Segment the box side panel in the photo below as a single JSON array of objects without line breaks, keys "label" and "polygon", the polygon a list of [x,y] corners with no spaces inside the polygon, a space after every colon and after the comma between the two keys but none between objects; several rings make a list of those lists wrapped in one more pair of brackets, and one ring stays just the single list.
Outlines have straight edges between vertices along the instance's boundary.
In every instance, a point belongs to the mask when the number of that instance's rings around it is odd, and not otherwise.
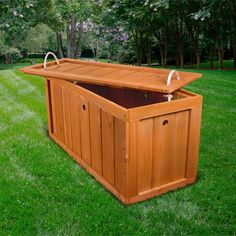
[{"label": "box side panel", "polygon": [[[49,79],[48,82],[48,93],[51,94],[50,101],[52,113],[50,116],[51,122],[54,128],[51,133],[51,137],[65,149],[69,154],[73,153],[72,157],[91,173],[96,173],[96,176],[99,176],[99,181],[108,188],[114,188],[113,193],[119,193],[119,198],[125,201],[122,196],[126,196],[126,163],[125,159],[126,145],[126,123],[124,114],[119,114],[115,107],[112,108],[113,113],[109,113],[108,109],[104,109],[105,98],[100,105],[98,98],[97,100],[93,98],[91,92],[86,93],[84,88],[81,95],[80,88],[72,83],[59,80]],[[97,94],[93,96],[97,99]],[[116,112],[119,116],[115,116]],[[124,120],[121,119],[122,116]]]},{"label": "box side panel", "polygon": [[[137,119],[130,122],[130,146],[129,169],[129,189],[130,203],[146,199],[162,193],[193,182],[195,181],[197,171],[198,151],[200,133],[201,109],[202,97],[196,95],[195,97],[191,97],[192,103],[185,99],[177,101],[175,110],[173,105],[166,108],[164,113],[158,109],[158,105],[151,111],[147,118],[142,119],[147,114],[143,114],[139,111],[141,119]],[[131,113],[130,118],[134,117]]]}]

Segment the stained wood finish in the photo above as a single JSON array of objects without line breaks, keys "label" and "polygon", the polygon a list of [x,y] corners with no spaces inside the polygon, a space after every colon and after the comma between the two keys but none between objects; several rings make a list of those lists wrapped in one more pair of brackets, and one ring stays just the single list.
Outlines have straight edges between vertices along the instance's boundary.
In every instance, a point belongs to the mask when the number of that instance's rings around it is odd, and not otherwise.
[{"label": "stained wood finish", "polygon": [[103,171],[102,164],[102,128],[101,113],[101,109],[95,105],[91,103],[90,104],[90,123],[91,149],[92,167],[100,174],[102,174],[102,169]]},{"label": "stained wood finish", "polygon": [[47,78],[46,82],[47,94],[47,107],[50,121],[49,126],[50,136],[61,146],[82,166],[124,203],[129,204],[147,199],[189,184],[196,180],[200,131],[202,98],[191,92],[180,90],[174,94],[176,100],[169,103],[155,103],[151,105],[126,109],[98,95],[99,91],[89,91],[89,88],[83,88],[78,85],[58,79]]},{"label": "stained wood finish", "polygon": [[53,103],[52,101],[53,107],[54,116],[55,124],[55,132],[60,141],[65,142],[65,135],[64,128],[63,113],[62,94],[62,88],[59,81],[57,82],[53,82],[52,85],[52,97]]},{"label": "stained wood finish", "polygon": [[153,135],[152,136],[153,128],[153,120],[152,119],[148,119],[140,121],[139,126],[139,136],[138,147],[135,148],[138,148],[138,189],[139,191],[143,191],[151,188],[152,168],[152,155]]},{"label": "stained wood finish", "polygon": [[[60,142],[64,143],[67,148],[75,154],[77,161],[82,160],[107,181],[111,185],[116,187],[118,191],[124,194],[126,193],[126,186],[125,181],[126,169],[125,154],[126,150],[125,143],[126,138],[125,135],[125,122],[117,117],[112,115],[103,109],[102,103],[101,107],[87,99],[87,97],[76,93],[68,84],[61,80],[58,84],[54,79],[50,79],[46,82],[51,85],[46,87],[50,89],[52,103],[55,107],[55,124],[57,124],[57,129],[50,133],[52,136],[57,138]],[[60,128],[59,124],[62,124],[63,132],[57,132]]]},{"label": "stained wood finish", "polygon": [[[170,85],[166,85],[166,81],[170,70],[156,69],[135,67],[133,66],[116,65],[105,63],[91,62],[78,60],[68,59],[63,59],[59,61],[61,66],[55,66],[55,63],[48,63],[47,69],[45,70],[42,65],[38,65],[27,67],[21,69],[23,72],[31,74],[44,76],[67,80],[85,82],[92,84],[106,85],[107,86],[123,87],[135,89],[153,91],[165,93],[170,93],[188,84],[201,77],[201,74],[197,73],[184,72],[180,71],[180,80],[177,80],[174,74]],[[117,69],[113,71],[112,70],[108,73],[108,69]]]},{"label": "stained wood finish", "polygon": [[82,157],[81,144],[81,131],[80,127],[84,124],[81,124],[80,117],[80,104],[79,95],[74,92],[75,91],[70,91],[70,110],[71,116],[70,114],[71,120],[71,125],[72,143],[72,150],[76,155],[77,156],[81,158]]},{"label": "stained wood finish", "polygon": [[114,185],[114,144],[114,123],[113,116],[108,113],[104,111],[102,111],[102,143],[103,163],[103,175],[106,180],[111,184]]}]

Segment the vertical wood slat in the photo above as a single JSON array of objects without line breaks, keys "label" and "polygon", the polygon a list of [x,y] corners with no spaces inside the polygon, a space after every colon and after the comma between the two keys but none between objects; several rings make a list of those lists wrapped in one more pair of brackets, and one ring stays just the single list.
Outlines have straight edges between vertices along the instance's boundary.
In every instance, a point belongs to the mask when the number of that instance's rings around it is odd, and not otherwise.
[{"label": "vertical wood slat", "polygon": [[172,158],[174,145],[173,138],[174,132],[173,134],[175,123],[175,114],[169,114],[171,115],[166,115],[154,118],[154,136],[153,153],[153,157],[152,180],[152,186],[155,187],[168,183],[172,181]]},{"label": "vertical wood slat", "polygon": [[55,113],[55,124],[56,130],[55,128],[56,133],[55,133],[59,140],[63,142],[64,144],[65,140],[64,130],[63,113],[62,95],[62,87],[59,81],[55,81],[57,82],[53,82],[53,91],[54,99],[53,97],[54,102],[53,105],[53,109]]},{"label": "vertical wood slat", "polygon": [[185,177],[185,170],[187,155],[187,149],[188,135],[189,129],[188,131],[189,125],[189,111],[187,110],[188,111],[184,111],[176,113],[176,117],[174,134],[174,138],[173,157],[173,170],[172,168],[173,174],[173,181],[180,179]]},{"label": "vertical wood slat", "polygon": [[46,91],[46,103],[48,118],[48,130],[50,134],[53,133],[54,133],[53,120],[52,103],[52,99],[51,95],[52,93],[51,84],[50,80],[49,80],[46,78],[44,79]]},{"label": "vertical wood slat", "polygon": [[193,108],[191,111],[190,115],[190,119],[188,139],[188,151],[186,169],[186,177],[189,178],[195,178],[197,173],[198,154],[199,150],[200,137],[201,117],[202,108],[200,105],[199,107]]},{"label": "vertical wood slat", "polygon": [[126,180],[125,182],[126,175],[126,171],[125,148],[125,143],[126,139],[125,134],[125,122],[117,118],[114,118],[114,129],[115,131],[114,138],[115,148],[114,146],[115,162],[115,186],[120,193],[125,195],[126,193]]},{"label": "vertical wood slat", "polygon": [[65,143],[68,148],[72,150],[72,136],[71,132],[72,128],[71,123],[71,118],[70,101],[70,93],[69,88],[65,87],[62,87],[62,101],[63,115],[64,129]]},{"label": "vertical wood slat", "polygon": [[102,144],[101,119],[101,112],[100,108],[92,103],[90,103],[90,110],[89,108],[90,116],[90,127],[91,147],[91,160],[92,168],[96,170],[101,176],[102,174]]},{"label": "vertical wood slat", "polygon": [[70,91],[70,102],[71,120],[71,126],[72,144],[72,150],[77,154],[79,158],[82,158],[81,151],[81,147],[80,128],[80,108],[79,95],[72,91]]},{"label": "vertical wood slat", "polygon": [[139,128],[138,130],[139,125],[139,121],[137,120],[138,121],[133,121],[129,122],[129,124],[126,130],[127,135],[129,135],[129,154],[128,159],[129,157],[128,166],[128,171],[127,176],[128,180],[127,187],[127,195],[131,197],[134,196],[136,196],[138,192],[138,174],[137,170],[138,162],[138,152],[137,148],[138,146],[138,142],[139,132],[138,134]]},{"label": "vertical wood slat", "polygon": [[81,147],[82,154],[81,157],[86,163],[90,165],[91,163],[91,159],[90,140],[90,133],[89,114],[89,104],[87,100],[81,96],[79,96],[79,107],[80,121]]},{"label": "vertical wood slat", "polygon": [[114,185],[114,127],[113,116],[110,114],[104,111],[102,111],[102,150],[103,172],[103,176],[110,184]]},{"label": "vertical wood slat", "polygon": [[138,189],[140,192],[151,188],[152,168],[152,151],[153,131],[153,119],[151,118],[140,121],[139,125],[139,129],[138,150]]},{"label": "vertical wood slat", "polygon": [[51,98],[52,114],[53,114],[52,117],[53,131],[54,135],[58,136],[57,135],[57,120],[56,115],[55,100],[55,85],[54,80],[50,80],[50,84]]}]

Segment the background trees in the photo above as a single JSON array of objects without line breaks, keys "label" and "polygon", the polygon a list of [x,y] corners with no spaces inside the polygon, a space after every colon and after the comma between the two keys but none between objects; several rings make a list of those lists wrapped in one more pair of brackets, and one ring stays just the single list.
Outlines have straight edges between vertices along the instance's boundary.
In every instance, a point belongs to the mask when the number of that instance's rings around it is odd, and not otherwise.
[{"label": "background trees", "polygon": [[81,56],[82,51],[91,51],[95,58],[104,57],[111,61],[116,60],[127,63],[149,64],[156,62],[165,67],[171,63],[183,68],[184,64],[191,64],[198,68],[201,60],[209,60],[212,70],[215,66],[215,60],[219,61],[220,68],[224,67],[224,58],[232,58],[236,68],[236,0],[220,0],[216,1],[204,0],[147,0],[143,1],[135,0],[122,0],[118,1],[112,0],[52,0],[48,1],[24,0],[19,1],[13,0],[0,0],[0,32],[0,54],[5,56],[6,62],[10,62],[7,50],[15,48],[24,56],[29,52],[44,52],[48,50],[57,51],[59,57],[66,57],[75,58]]}]

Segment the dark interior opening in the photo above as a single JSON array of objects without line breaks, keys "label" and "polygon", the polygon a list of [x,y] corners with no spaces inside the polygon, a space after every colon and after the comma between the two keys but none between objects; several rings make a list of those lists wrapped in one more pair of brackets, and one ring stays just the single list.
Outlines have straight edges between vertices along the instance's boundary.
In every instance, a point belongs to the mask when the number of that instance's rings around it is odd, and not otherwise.
[{"label": "dark interior opening", "polygon": [[77,86],[78,85],[111,101],[119,105],[128,109],[131,108],[148,105],[157,103],[166,102],[167,98],[162,95],[164,95],[163,93],[148,91],[134,90],[126,88],[120,88],[110,87],[99,85],[89,84],[77,82]]}]

